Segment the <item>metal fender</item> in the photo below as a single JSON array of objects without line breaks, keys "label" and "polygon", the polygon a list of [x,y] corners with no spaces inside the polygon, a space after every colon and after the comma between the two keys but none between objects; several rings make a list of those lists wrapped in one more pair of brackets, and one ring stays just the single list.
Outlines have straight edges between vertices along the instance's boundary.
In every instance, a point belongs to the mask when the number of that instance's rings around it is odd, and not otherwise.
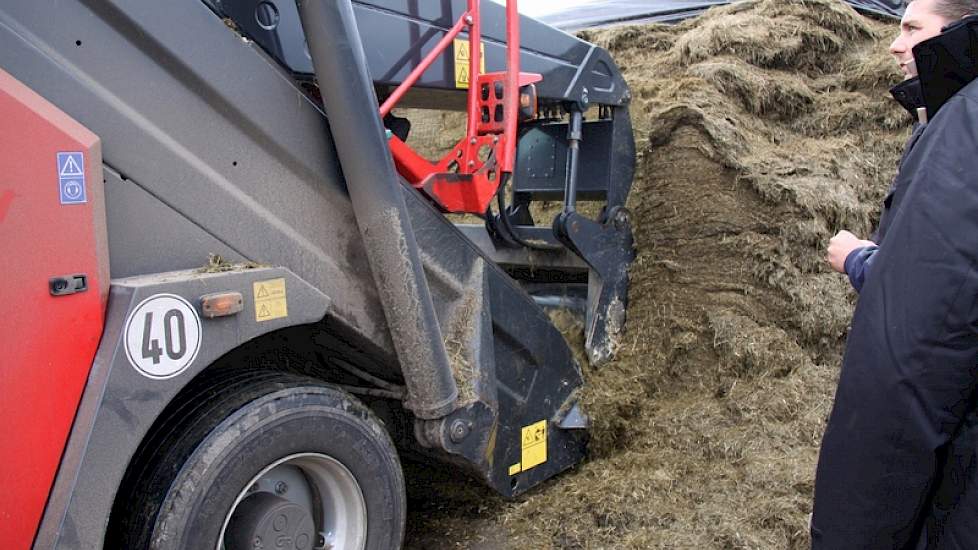
[{"label": "metal fender", "polygon": [[[34,549],[101,549],[113,501],[130,460],[144,436],[165,407],[194,377],[222,356],[246,342],[276,330],[323,320],[331,299],[285,268],[238,269],[217,273],[182,271],[114,280],[111,285],[105,329],[35,544]],[[215,293],[241,293],[240,312],[211,318],[202,309],[202,298]]]}]

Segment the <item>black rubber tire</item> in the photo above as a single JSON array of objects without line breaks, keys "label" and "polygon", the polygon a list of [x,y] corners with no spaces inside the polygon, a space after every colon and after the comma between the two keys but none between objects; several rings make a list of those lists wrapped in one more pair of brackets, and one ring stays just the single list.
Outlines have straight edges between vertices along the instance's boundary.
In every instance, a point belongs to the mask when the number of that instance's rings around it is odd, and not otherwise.
[{"label": "black rubber tire", "polygon": [[154,550],[215,550],[225,518],[237,496],[260,470],[280,459],[298,453],[323,453],[341,462],[355,477],[365,498],[367,523],[366,550],[387,550],[400,548],[403,536],[406,502],[403,475],[394,444],[378,419],[363,404],[344,391],[306,379],[281,376],[236,385],[233,397],[213,400],[213,405],[197,408],[194,418],[186,421],[163,442],[131,493],[130,510],[122,537],[126,548]]}]

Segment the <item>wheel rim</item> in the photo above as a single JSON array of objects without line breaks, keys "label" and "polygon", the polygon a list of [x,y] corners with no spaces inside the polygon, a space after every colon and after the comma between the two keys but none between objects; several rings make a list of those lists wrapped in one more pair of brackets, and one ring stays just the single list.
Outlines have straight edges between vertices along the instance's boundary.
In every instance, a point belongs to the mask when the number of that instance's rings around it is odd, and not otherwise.
[{"label": "wheel rim", "polygon": [[[285,548],[345,550],[363,550],[366,540],[366,506],[362,491],[355,477],[344,465],[332,457],[318,453],[302,453],[285,457],[265,467],[242,489],[225,518],[216,550],[254,550],[254,538],[271,532],[265,526],[273,515],[276,523],[285,515],[301,519],[302,527],[293,541],[288,534],[278,535],[278,524],[274,531],[279,540],[261,541],[260,547],[273,548],[278,544]],[[312,538],[305,544],[310,533]]]}]

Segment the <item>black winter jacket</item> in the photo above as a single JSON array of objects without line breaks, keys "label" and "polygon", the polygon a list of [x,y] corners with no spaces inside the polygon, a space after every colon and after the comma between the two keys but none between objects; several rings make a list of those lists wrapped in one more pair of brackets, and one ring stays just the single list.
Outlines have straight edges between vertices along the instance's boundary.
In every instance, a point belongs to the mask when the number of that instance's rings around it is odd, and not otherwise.
[{"label": "black winter jacket", "polygon": [[880,249],[875,254],[872,273],[866,280],[852,321],[835,402],[823,441],[817,470],[812,528],[812,548],[822,550],[871,549],[978,549],[978,415],[975,410],[978,384],[978,81],[972,81],[941,104],[908,151],[888,199],[888,214],[881,222]]}]

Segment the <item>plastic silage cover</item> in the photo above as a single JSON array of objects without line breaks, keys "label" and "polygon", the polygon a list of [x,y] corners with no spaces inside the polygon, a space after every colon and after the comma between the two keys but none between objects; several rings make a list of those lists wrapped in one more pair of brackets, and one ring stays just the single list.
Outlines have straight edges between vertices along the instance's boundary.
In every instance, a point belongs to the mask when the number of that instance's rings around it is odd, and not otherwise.
[{"label": "plastic silage cover", "polygon": [[[541,0],[526,0],[521,5],[521,11],[553,26],[570,30],[627,23],[673,22],[697,15],[709,7],[730,3],[724,0],[590,0],[564,1],[559,3]],[[858,10],[898,18],[902,15],[904,8],[902,0],[845,0]]]}]

